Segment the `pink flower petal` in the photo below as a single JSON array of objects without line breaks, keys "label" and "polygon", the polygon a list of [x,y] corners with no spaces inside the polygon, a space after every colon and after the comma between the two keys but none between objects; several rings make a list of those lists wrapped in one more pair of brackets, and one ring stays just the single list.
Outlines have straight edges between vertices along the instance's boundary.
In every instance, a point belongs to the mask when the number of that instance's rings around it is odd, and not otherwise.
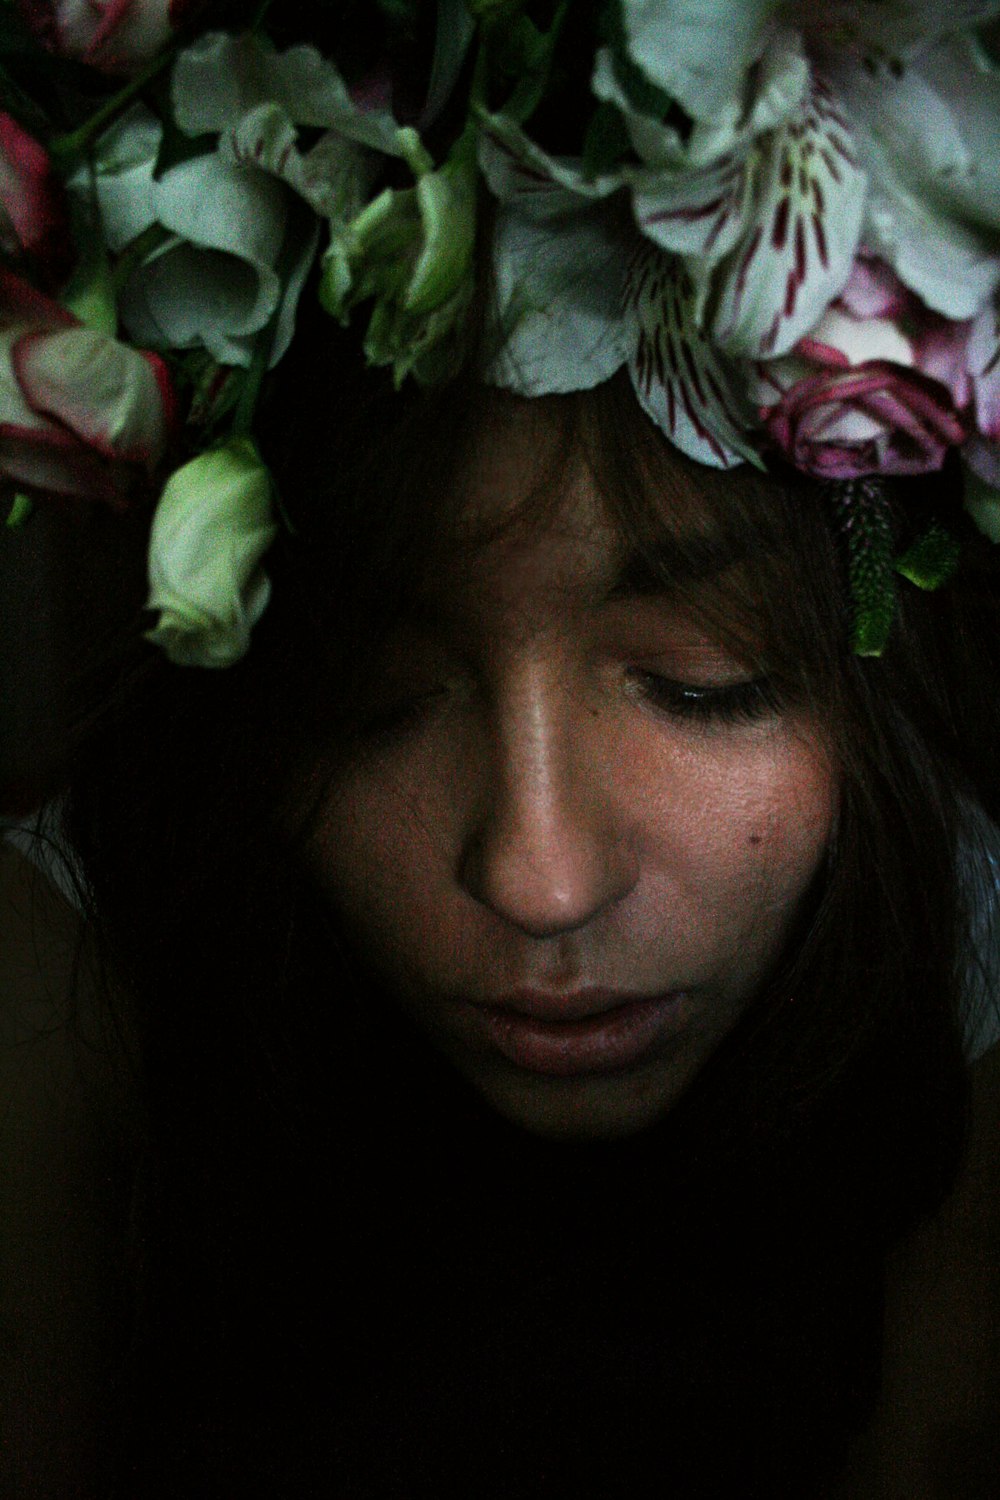
[{"label": "pink flower petal", "polygon": [[52,284],[65,278],[72,264],[73,254],[69,236],[67,202],[62,184],[53,172],[46,151],[9,115],[0,111],[0,245],[9,255],[28,255],[35,261],[36,267]]},{"label": "pink flower petal", "polygon": [[0,266],[0,327],[9,327],[16,324],[31,325],[50,328],[77,326],[77,320],[57,302],[20,277]]},{"label": "pink flower petal", "polygon": [[125,475],[95,453],[85,448],[69,433],[53,427],[23,429],[7,422],[0,425],[0,472],[20,488],[42,495],[53,494],[75,499],[93,499],[119,507],[124,504],[126,493]]},{"label": "pink flower petal", "polygon": [[[844,371],[820,370],[789,382],[777,403],[763,406],[761,416],[772,439],[789,460],[805,472],[838,477],[859,476],[867,473],[920,474],[940,469],[948,449],[964,443],[968,428],[952,405],[948,388],[920,373],[879,361]],[[778,391],[784,382],[773,376],[769,382],[757,371],[758,393]]]}]

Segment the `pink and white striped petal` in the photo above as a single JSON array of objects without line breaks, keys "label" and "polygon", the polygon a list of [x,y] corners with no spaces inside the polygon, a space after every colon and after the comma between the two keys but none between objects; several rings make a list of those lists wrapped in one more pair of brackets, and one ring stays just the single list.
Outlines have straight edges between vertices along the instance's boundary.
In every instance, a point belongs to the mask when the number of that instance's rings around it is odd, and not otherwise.
[{"label": "pink and white striped petal", "polygon": [[730,468],[746,460],[757,461],[746,432],[752,415],[738,388],[733,370],[712,344],[696,318],[698,290],[682,259],[644,246],[634,256],[626,278],[623,325],[630,352],[629,365],[634,388],[645,411],[674,445],[694,460],[719,468]]},{"label": "pink and white striped petal", "polygon": [[26,426],[0,421],[0,471],[7,482],[30,493],[100,501],[116,507],[123,507],[127,499],[130,481],[133,476],[82,445],[67,431],[52,424]]},{"label": "pink and white striped petal", "polygon": [[61,424],[85,444],[107,458],[140,466],[151,472],[163,454],[171,426],[171,410],[164,398],[172,387],[160,360],[82,326],[49,333],[28,334],[17,341],[12,351],[12,364],[22,391],[32,410]]},{"label": "pink and white striped petal", "polygon": [[797,117],[759,144],[760,188],[742,240],[725,269],[713,335],[727,353],[753,358],[773,357],[787,352],[818,320],[848,280],[859,240],[868,181],[855,152],[850,129],[833,92],[821,78],[814,77],[808,102]]}]

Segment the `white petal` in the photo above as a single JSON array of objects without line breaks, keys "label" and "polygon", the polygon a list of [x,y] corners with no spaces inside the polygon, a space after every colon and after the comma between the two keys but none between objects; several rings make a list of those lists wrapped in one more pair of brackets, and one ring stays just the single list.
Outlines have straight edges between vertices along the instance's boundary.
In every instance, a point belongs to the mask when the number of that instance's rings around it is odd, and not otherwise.
[{"label": "white petal", "polygon": [[[586,179],[580,158],[552,156],[531,140],[520,126],[498,114],[482,118],[478,142],[479,166],[491,193],[502,202],[517,202],[518,213],[541,217],[561,214],[568,199],[596,200],[607,196],[620,188],[627,179],[624,172],[609,173],[594,179]],[[553,196],[555,189],[561,196]]]},{"label": "white petal", "polygon": [[975,322],[971,331],[969,345],[969,369],[975,395],[976,415],[978,432],[1000,444],[1000,303],[988,306]]},{"label": "white petal", "polygon": [[623,246],[601,208],[579,212],[554,221],[537,222],[503,206],[498,213],[494,246],[497,316],[496,336],[503,340],[486,373],[487,382],[529,396],[591,388],[612,376],[625,360],[620,307],[625,261]]},{"label": "white petal", "polygon": [[854,366],[874,360],[888,361],[909,367],[915,363],[913,345],[891,319],[874,317],[858,318],[844,312],[835,304],[830,307],[808,336],[808,346],[823,345],[842,358],[844,364]]},{"label": "white petal", "polygon": [[697,292],[681,259],[645,249],[636,254],[630,269],[625,298],[625,325],[630,347],[630,372],[640,403],[654,422],[682,452],[703,463],[724,469],[755,456],[746,434],[751,411],[737,392],[732,368],[711,344],[693,316]]},{"label": "white petal", "polygon": [[828,55],[878,51],[888,58],[903,60],[961,27],[974,26],[1000,13],[1000,0],[821,0],[797,0],[788,9],[788,18],[807,29],[813,48],[824,48]]},{"label": "white petal", "polygon": [[749,69],[761,58],[771,37],[771,21],[780,8],[780,0],[621,0],[621,12],[630,56],[648,80],[674,98],[697,120],[713,120],[728,111],[738,114],[742,110],[745,80]]},{"label": "white petal", "polygon": [[848,280],[859,240],[867,185],[866,177],[857,162],[850,133],[834,95],[821,78],[813,81],[810,103],[797,119],[778,130],[761,145],[760,184],[755,206],[749,217],[745,235],[726,268],[715,323],[715,337],[728,352],[751,357],[773,356],[788,351],[817,321]]},{"label": "white petal", "polygon": [[809,86],[809,67],[799,34],[779,27],[753,75],[753,88],[743,90],[731,110],[687,121],[684,132],[671,119],[643,113],[635,105],[621,74],[621,61],[610,48],[600,48],[596,54],[591,86],[596,98],[616,106],[624,118],[632,146],[644,164],[671,169],[705,169],[744,147],[756,136],[784,122],[800,108]]},{"label": "white petal", "polygon": [[157,189],[153,173],[162,141],[163,127],[151,112],[137,104],[100,137],[94,153],[93,176],[85,169],[75,177],[73,187],[76,193],[89,194],[92,180],[100,212],[106,242],[112,251],[118,252],[155,222]]},{"label": "white petal", "polygon": [[982,234],[974,232],[955,219],[943,217],[915,198],[902,183],[885,176],[871,184],[863,229],[864,243],[891,265],[903,282],[930,308],[956,321],[974,317],[1000,286],[1000,255]]},{"label": "white petal", "polygon": [[361,209],[373,177],[371,153],[334,131],[326,131],[304,155],[299,148],[298,131],[282,108],[273,104],[264,104],[252,110],[229,132],[220,137],[219,150],[222,158],[240,166],[259,169],[281,179],[303,198],[318,215],[332,220],[349,221]]},{"label": "white petal", "polygon": [[158,221],[168,230],[202,248],[227,252],[254,266],[273,265],[281,249],[287,216],[287,200],[281,185],[265,173],[249,171],[223,159],[220,154],[212,153],[189,159],[166,172],[160,181],[156,208]]},{"label": "white petal", "polygon": [[651,173],[633,188],[633,205],[636,222],[644,236],[665,251],[697,257],[703,261],[706,269],[732,250],[744,228],[751,184],[751,175],[742,156],[733,155],[708,168],[698,171]]},{"label": "white petal", "polygon": [[332,63],[311,46],[296,46],[279,55],[262,39],[247,32],[239,36],[209,32],[178,56],[172,81],[175,117],[180,128],[191,135],[232,129],[247,112],[262,104],[278,104],[296,124],[335,129],[355,141],[391,155],[400,155],[397,123],[387,108],[365,108],[353,100],[342,77]]},{"label": "white petal", "polygon": [[135,273],[121,293],[121,317],[133,340],[156,347],[191,348],[205,346],[220,363],[247,366],[251,360],[254,338],[264,329],[278,305],[282,286],[271,268],[256,268],[236,258],[201,249],[179,239],[166,244]]},{"label": "white petal", "polygon": [[873,182],[864,232],[866,242],[891,264],[901,279],[933,309],[955,319],[973,318],[1000,282],[1000,75],[968,37],[958,36],[906,64],[874,56],[841,58],[834,66],[837,85],[849,108],[858,151]]}]

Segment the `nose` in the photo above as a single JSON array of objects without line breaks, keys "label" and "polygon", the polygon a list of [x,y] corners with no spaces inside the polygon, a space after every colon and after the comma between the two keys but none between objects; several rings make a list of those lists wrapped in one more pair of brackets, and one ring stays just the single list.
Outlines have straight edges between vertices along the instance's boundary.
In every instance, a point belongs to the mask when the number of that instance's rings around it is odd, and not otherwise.
[{"label": "nose", "polygon": [[635,864],[600,751],[600,730],[586,709],[565,701],[565,693],[538,674],[531,674],[496,707],[490,729],[491,754],[486,757],[483,794],[462,851],[460,880],[473,897],[515,927],[536,938],[553,937],[580,929],[627,894],[636,880]]}]

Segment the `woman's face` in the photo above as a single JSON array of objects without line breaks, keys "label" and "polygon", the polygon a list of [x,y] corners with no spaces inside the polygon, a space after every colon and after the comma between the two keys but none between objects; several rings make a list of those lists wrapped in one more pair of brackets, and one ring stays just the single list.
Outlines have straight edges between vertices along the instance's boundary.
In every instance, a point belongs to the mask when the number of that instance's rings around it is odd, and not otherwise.
[{"label": "woman's face", "polygon": [[[565,470],[551,518],[539,527],[516,526],[441,572],[418,610],[397,630],[377,684],[364,743],[336,777],[312,847],[322,884],[370,962],[390,981],[404,1009],[500,1114],[538,1134],[558,1138],[613,1138],[640,1130],[665,1114],[758,993],[780,956],[827,845],[835,809],[835,777],[814,726],[772,708],[765,686],[687,619],[678,604],[629,570],[582,461]],[[506,400],[463,479],[463,500],[477,520],[503,519],[529,493],[550,435],[537,404]]]}]

